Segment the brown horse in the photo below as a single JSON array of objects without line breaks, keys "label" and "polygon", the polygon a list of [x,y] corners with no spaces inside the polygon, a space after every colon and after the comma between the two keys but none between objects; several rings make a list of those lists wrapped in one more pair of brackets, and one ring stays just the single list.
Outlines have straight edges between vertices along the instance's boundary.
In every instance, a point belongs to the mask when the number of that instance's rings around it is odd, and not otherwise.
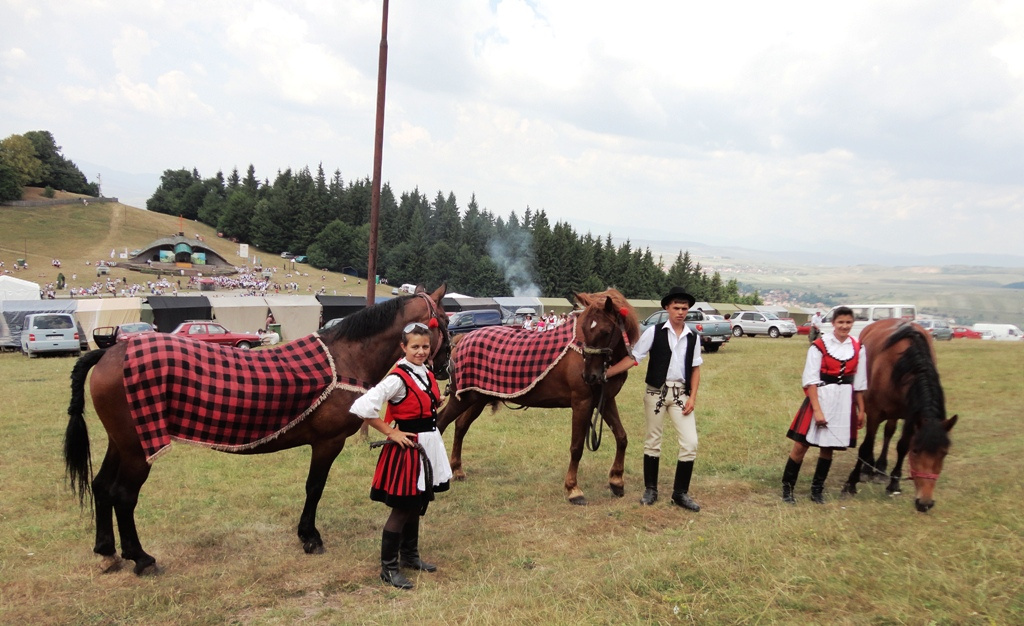
[{"label": "brown horse", "polygon": [[[577,483],[577,472],[594,409],[602,404],[601,416],[615,435],[617,450],[609,475],[610,488],[614,495],[621,497],[624,493],[623,473],[627,436],[621,423],[615,398],[626,380],[625,372],[607,380],[604,373],[608,366],[626,357],[639,335],[639,327],[634,310],[617,290],[610,289],[601,293],[579,294],[575,297],[585,308],[566,322],[571,328],[565,330],[568,344],[552,344],[552,337],[561,336],[561,328],[539,332],[493,327],[469,333],[454,345],[452,379],[456,384],[456,390],[439,414],[438,427],[442,432],[453,421],[456,426],[451,452],[451,466],[456,480],[465,480],[461,456],[463,440],[470,426],[488,404],[497,409],[498,402],[505,400],[525,407],[572,408],[572,428],[569,465],[564,484],[570,503],[586,505],[586,498]],[[549,367],[526,388],[504,393],[496,390],[517,362],[536,358],[546,348],[560,350],[561,358],[538,363],[541,369]],[[458,388],[470,368],[479,373],[476,380],[483,384],[467,388]],[[480,346],[479,337],[491,337],[491,351],[472,355],[473,346]],[[483,367],[474,367],[474,359],[485,362]]]},{"label": "brown horse", "polygon": [[[910,474],[916,489],[915,505],[918,511],[926,512],[934,506],[934,488],[950,446],[949,433],[958,419],[956,415],[947,419],[943,391],[936,366],[932,337],[917,324],[899,319],[891,319],[872,323],[861,332],[860,339],[866,351],[868,367],[868,388],[865,394],[865,409],[867,416],[864,440],[859,449],[858,460],[843,489],[846,494],[856,494],[858,480],[866,464],[870,470],[876,468],[873,452],[875,435],[880,424],[886,421],[886,443],[895,430],[895,420],[904,419],[904,427],[897,445],[897,458],[887,490],[892,496],[899,493],[903,459],[909,453]],[[880,469],[884,470],[884,451]]]},{"label": "brown horse", "polygon": [[[103,557],[104,572],[118,569],[112,513],[117,518],[123,559],[135,561],[135,574],[157,572],[156,560],[142,549],[133,517],[140,490],[148,477],[153,459],[151,433],[139,434],[137,406],[129,393],[129,384],[141,369],[153,371],[148,392],[153,406],[168,407],[149,425],[162,427],[164,445],[172,439],[188,440],[220,450],[242,454],[263,454],[310,444],[312,456],[305,488],[306,499],[297,528],[305,553],[323,553],[323,542],[315,524],[316,512],[331,465],[363,420],[349,413],[351,403],[370,386],[380,381],[399,358],[403,327],[412,322],[429,322],[436,357],[442,362],[448,361],[447,317],[439,303],[445,292],[444,285],[431,294],[404,296],[357,312],[318,337],[312,336],[270,350],[242,351],[229,347],[211,346],[206,353],[205,343],[147,335],[83,355],[72,371],[72,394],[64,446],[65,463],[72,489],[83,504],[90,486],[95,508],[96,534],[95,552]],[[265,415],[284,389],[294,384],[289,372],[332,383],[314,389],[312,400],[300,399],[305,410],[283,416],[293,421],[259,440],[241,445],[221,445],[187,436],[188,429],[237,427],[251,432],[255,420],[251,414],[262,410],[258,420],[272,419]],[[94,407],[108,435],[108,447],[101,465],[90,485],[91,464],[89,440],[84,416],[86,375],[94,365],[90,388]],[[166,374],[160,363],[142,360],[140,353],[168,345],[184,353],[200,353],[233,365],[235,369],[252,362],[254,370],[215,372],[211,362],[189,363],[190,354],[182,356],[182,368]],[[293,344],[309,345],[310,365],[295,361]],[[285,372],[261,388],[256,378],[271,376],[272,365]],[[175,394],[191,395],[192,405],[185,406]]]}]

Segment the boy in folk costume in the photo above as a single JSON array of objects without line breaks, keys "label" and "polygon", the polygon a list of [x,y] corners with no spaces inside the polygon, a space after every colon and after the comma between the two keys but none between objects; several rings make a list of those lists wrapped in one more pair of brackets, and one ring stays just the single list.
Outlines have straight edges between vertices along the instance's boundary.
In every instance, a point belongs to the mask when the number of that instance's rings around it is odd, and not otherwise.
[{"label": "boy in folk costume", "polygon": [[644,400],[646,431],[643,458],[645,490],[640,503],[652,506],[657,500],[658,477],[663,427],[666,413],[671,420],[677,435],[679,450],[671,502],[690,511],[699,512],[701,508],[688,494],[698,443],[694,409],[700,380],[701,350],[699,337],[685,325],[685,318],[696,299],[679,287],[673,287],[661,302],[663,309],[668,310],[668,321],[650,327],[642,334],[632,351],[633,360],[626,359],[608,369],[609,378],[637,364],[650,353],[651,359],[647,373]]},{"label": "boy in folk costume", "polygon": [[867,354],[858,341],[850,336],[854,321],[853,311],[847,307],[839,307],[834,311],[832,321],[833,331],[815,340],[809,348],[802,377],[802,383],[806,396],[790,427],[787,436],[794,441],[782,478],[782,499],[789,504],[795,504],[793,490],[805,455],[810,446],[820,447],[819,457],[811,488],[811,501],[824,504],[824,484],[830,469],[834,450],[856,447],[856,431],[864,426],[864,408],[863,393],[867,388]]},{"label": "boy in folk costume", "polygon": [[[436,566],[420,559],[418,549],[419,517],[424,514],[434,492],[447,491],[452,474],[442,438],[436,427],[436,418],[440,395],[433,373],[425,366],[430,354],[430,333],[427,325],[417,322],[404,327],[402,345],[405,355],[382,381],[353,403],[351,412],[385,435],[392,444],[383,446],[373,479],[370,495],[371,499],[387,504],[392,509],[382,533],[380,578],[386,583],[402,589],[412,589],[413,583],[399,571],[399,566],[427,572],[436,571]],[[386,402],[388,406],[384,421],[378,415]],[[426,471],[426,462],[432,471]]]}]

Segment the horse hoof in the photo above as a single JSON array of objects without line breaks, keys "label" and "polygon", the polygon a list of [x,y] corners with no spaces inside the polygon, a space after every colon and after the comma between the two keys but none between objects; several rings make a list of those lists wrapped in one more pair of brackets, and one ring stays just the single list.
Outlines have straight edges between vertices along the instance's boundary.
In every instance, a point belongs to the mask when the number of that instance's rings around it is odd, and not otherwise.
[{"label": "horse hoof", "polygon": [[585,496],[580,495],[569,499],[570,503],[577,506],[585,506],[588,504]]},{"label": "horse hoof", "polygon": [[609,485],[612,495],[618,497],[624,497],[624,485],[619,485],[611,484]]},{"label": "horse hoof", "polygon": [[102,574],[113,573],[119,571],[123,568],[124,562],[119,555],[113,555],[109,556],[104,556],[100,564],[100,570]]},{"label": "horse hoof", "polygon": [[855,496],[857,494],[857,490],[856,486],[846,482],[841,492],[841,497],[847,498]]},{"label": "horse hoof", "polygon": [[304,552],[307,554],[325,554],[325,549],[322,542],[306,542],[303,546]]},{"label": "horse hoof", "polygon": [[893,497],[901,495],[903,493],[899,490],[887,490],[888,496]]},{"label": "horse hoof", "polygon": [[154,562],[147,564],[136,564],[134,571],[137,577],[150,576],[154,576],[162,573],[162,569]]},{"label": "horse hoof", "polygon": [[453,475],[452,478],[453,480],[461,482],[466,480],[466,476],[465,472],[459,469],[453,471]]}]

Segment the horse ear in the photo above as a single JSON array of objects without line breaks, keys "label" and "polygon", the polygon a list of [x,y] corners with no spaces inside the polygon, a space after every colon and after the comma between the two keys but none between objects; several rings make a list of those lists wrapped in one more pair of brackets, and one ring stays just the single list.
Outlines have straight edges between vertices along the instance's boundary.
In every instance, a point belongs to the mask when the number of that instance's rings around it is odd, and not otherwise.
[{"label": "horse ear", "polygon": [[589,294],[583,293],[573,293],[576,300],[585,307],[590,305]]},{"label": "horse ear", "polygon": [[604,310],[608,313],[614,315],[618,314],[617,308],[614,303],[612,298],[609,296],[605,298],[605,303]]},{"label": "horse ear", "polygon": [[446,283],[442,283],[440,287],[439,287],[430,295],[431,299],[438,303],[442,300],[446,293],[447,288]]},{"label": "horse ear", "polygon": [[955,415],[948,419],[943,421],[942,425],[945,431],[948,432],[952,430],[956,423],[958,419],[958,415]]}]

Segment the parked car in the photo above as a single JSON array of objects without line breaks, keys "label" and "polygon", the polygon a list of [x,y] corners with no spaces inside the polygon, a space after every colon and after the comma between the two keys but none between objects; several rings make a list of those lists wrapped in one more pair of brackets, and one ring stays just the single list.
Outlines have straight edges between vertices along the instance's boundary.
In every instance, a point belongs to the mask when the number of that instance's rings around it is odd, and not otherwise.
[{"label": "parked car", "polygon": [[952,330],[954,339],[955,338],[982,339],[982,333],[971,328],[963,326],[954,326]]},{"label": "parked car", "polygon": [[[685,322],[688,327],[700,337],[702,350],[708,352],[717,352],[719,348],[731,338],[731,329],[730,324],[724,317],[705,313],[699,310],[690,310],[687,315]],[[652,325],[663,324],[667,319],[668,313],[665,309],[651,314],[640,324],[641,333]]]},{"label": "parked car", "polygon": [[280,254],[281,258],[288,259],[293,259],[295,255],[291,252],[285,251]]},{"label": "parked car", "polygon": [[490,326],[498,326],[502,325],[501,313],[496,310],[489,310],[473,310],[461,311],[453,313],[449,319],[448,330],[453,335],[467,333],[482,328]]},{"label": "parked car", "polygon": [[[847,306],[852,310],[854,315],[854,324],[850,334],[856,338],[866,326],[876,321],[893,318],[899,318],[912,321],[916,319],[917,314],[915,305],[905,304],[852,304]],[[832,317],[837,306],[832,308],[823,318],[823,329],[831,329]]]},{"label": "parked car", "polygon": [[156,327],[146,322],[133,322],[119,325],[115,327],[112,326],[100,327],[95,328],[92,333],[93,339],[99,348],[107,348],[118,342],[125,342],[135,336],[143,334],[152,333],[157,331]]},{"label": "parked car", "polygon": [[945,320],[927,319],[925,320],[916,320],[916,323],[929,332],[932,336],[934,340],[944,340],[948,341],[953,339],[953,331]]},{"label": "parked car", "polygon": [[536,310],[531,307],[521,307],[516,310],[514,314],[505,319],[503,323],[506,325],[518,328],[522,328],[527,315],[529,315],[536,320]]},{"label": "parked car", "polygon": [[988,338],[984,336],[986,332],[991,333],[991,338],[995,340],[1002,340],[1019,341],[1024,340],[1024,333],[1017,325],[1002,323],[977,323],[973,325],[973,329],[984,334],[983,338]]},{"label": "parked car", "polygon": [[809,321],[797,326],[797,335],[810,335],[810,330],[812,326],[810,321]]},{"label": "parked car", "polygon": [[298,263],[308,263],[308,257],[305,255],[298,255],[300,256],[295,256],[293,260]]},{"label": "parked car", "polygon": [[774,338],[781,336],[789,338],[797,333],[797,327],[793,319],[781,319],[775,313],[752,311],[742,311],[733,315],[730,321],[732,326],[732,333],[734,337],[764,335]]},{"label": "parked car", "polygon": [[74,316],[69,313],[38,313],[27,315],[21,335],[21,351],[30,358],[46,353],[64,353],[76,356],[81,354],[81,338]]},{"label": "parked car", "polygon": [[195,340],[240,348],[246,350],[262,343],[262,338],[254,334],[244,333],[237,333],[230,331],[217,322],[202,320],[198,321],[185,321],[172,331],[172,334],[185,336]]}]

